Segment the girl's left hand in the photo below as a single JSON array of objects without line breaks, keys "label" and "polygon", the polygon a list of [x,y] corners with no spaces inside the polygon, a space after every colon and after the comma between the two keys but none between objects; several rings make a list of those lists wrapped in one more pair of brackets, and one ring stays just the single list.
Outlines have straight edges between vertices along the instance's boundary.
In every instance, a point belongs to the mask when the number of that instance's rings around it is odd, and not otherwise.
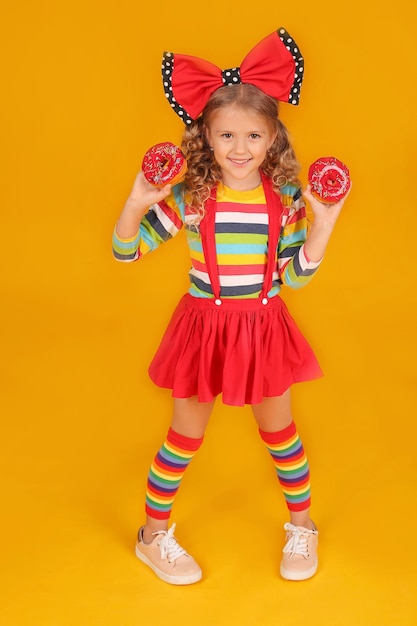
[{"label": "girl's left hand", "polygon": [[324,203],[317,199],[311,192],[311,186],[307,184],[307,188],[303,191],[303,195],[308,201],[312,209],[316,221],[323,223],[326,223],[330,226],[334,226],[338,218],[342,208],[350,192],[351,188],[349,190],[347,194],[339,202],[332,204]]}]

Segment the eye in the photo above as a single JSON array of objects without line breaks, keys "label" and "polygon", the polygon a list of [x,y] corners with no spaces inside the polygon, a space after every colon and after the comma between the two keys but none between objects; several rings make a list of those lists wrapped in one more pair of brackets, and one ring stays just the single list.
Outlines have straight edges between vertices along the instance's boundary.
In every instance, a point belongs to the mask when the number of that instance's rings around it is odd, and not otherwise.
[{"label": "eye", "polygon": [[260,134],[258,133],[252,133],[249,135],[250,139],[254,139],[255,140],[259,138],[260,138]]},{"label": "eye", "polygon": [[221,137],[226,139],[230,139],[232,136],[232,134],[230,133],[222,133]]}]

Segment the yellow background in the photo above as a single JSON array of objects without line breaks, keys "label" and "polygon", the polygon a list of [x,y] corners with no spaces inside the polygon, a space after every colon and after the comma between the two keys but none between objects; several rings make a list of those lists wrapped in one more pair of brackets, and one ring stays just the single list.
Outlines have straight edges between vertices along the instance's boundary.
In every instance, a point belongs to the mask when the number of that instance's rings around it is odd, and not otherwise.
[{"label": "yellow background", "polygon": [[[1,538],[0,623],[5,626],[128,626],[147,624],[340,626],[379,624],[402,626],[417,623],[416,528],[415,205],[416,86],[415,3],[403,0],[385,6],[375,0],[334,3],[224,2],[192,3],[79,0],[14,1],[3,5],[0,29],[2,60],[0,203],[1,253]],[[322,380],[294,387],[294,413],[310,458],[314,482],[314,517],[321,531],[320,568],[316,578],[301,584],[283,582],[277,573],[286,513],[271,461],[258,438],[249,408],[235,409],[217,404],[203,447],[186,476],[174,512],[179,538],[204,567],[204,582],[186,589],[166,586],[133,557],[135,532],[143,517],[143,494],[148,466],[170,423],[170,393],[152,387],[146,369],[175,303],[186,288],[188,261],[182,235],[136,265],[127,266],[114,262],[109,249],[112,230],[146,148],[162,140],[178,142],[183,128],[165,101],[160,80],[160,60],[163,49],[206,57],[224,68],[238,64],[251,46],[283,24],[298,42],[307,62],[300,107],[281,105],[282,117],[290,130],[305,175],[311,160],[332,153],[348,164],[355,184],[319,273],[305,290],[284,294],[289,307],[315,349],[326,375]],[[157,285],[163,278],[167,288],[162,294]]]}]

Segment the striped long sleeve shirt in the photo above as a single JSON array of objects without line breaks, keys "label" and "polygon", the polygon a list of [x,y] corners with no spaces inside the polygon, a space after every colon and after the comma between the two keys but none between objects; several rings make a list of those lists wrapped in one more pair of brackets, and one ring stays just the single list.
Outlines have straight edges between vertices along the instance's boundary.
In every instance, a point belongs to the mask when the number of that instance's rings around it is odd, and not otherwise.
[{"label": "striped long sleeve shirt", "polygon": [[[266,269],[268,232],[268,215],[263,186],[243,193],[223,186],[218,190],[215,223],[215,236],[217,261],[222,298],[257,298],[261,292]],[[208,274],[198,227],[193,224],[195,215],[191,213],[183,199],[182,184],[175,185],[170,195],[162,202],[152,205],[142,220],[137,234],[129,239],[119,238],[115,230],[113,236],[113,254],[118,261],[131,262],[140,259],[143,255],[156,249],[163,243],[171,239],[184,227],[186,232],[191,261],[189,294],[201,298],[212,298],[213,294]],[[283,284],[296,289],[308,283],[321,262],[310,262],[303,249],[307,234],[307,221],[301,191],[297,186],[288,184],[281,189],[281,199],[284,206],[272,285],[268,298],[278,294]]]}]

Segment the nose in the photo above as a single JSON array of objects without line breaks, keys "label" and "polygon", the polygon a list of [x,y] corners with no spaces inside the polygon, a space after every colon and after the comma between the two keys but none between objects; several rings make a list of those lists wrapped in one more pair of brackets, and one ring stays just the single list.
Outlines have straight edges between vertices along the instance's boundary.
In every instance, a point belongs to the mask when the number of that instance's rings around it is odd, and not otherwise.
[{"label": "nose", "polygon": [[246,154],[247,150],[246,142],[246,138],[244,137],[237,137],[235,141],[234,149],[237,155],[238,154]]}]

